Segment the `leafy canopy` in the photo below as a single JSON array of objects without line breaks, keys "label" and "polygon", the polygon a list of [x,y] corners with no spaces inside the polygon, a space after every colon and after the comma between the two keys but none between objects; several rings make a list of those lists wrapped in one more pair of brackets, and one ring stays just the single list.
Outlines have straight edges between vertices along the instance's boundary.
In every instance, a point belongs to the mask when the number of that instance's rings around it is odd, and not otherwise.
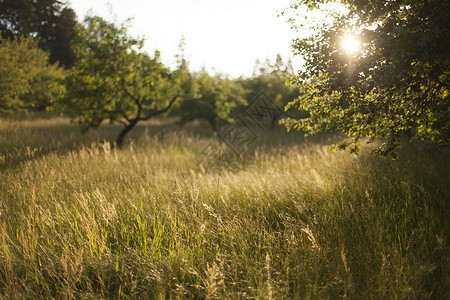
[{"label": "leafy canopy", "polygon": [[117,140],[117,145],[121,144],[125,135],[140,121],[147,120],[168,110],[182,93],[181,82],[186,71],[185,62],[181,61],[178,70],[170,71],[160,60],[160,53],[156,51],[153,57],[141,52],[143,41],[129,36],[125,24],[118,26],[95,16],[86,18],[84,25],[80,25],[77,30],[77,36],[74,43],[77,59],[66,80],[67,91],[66,98],[60,103],[63,111],[77,121],[83,129],[94,128],[99,126],[103,120],[108,120],[112,123],[118,121],[125,125]]},{"label": "leafy canopy", "polygon": [[[338,130],[347,134],[351,138],[346,142],[341,144],[340,149],[350,145],[353,151],[358,151],[358,142],[362,137],[385,138],[386,142],[375,151],[379,154],[395,153],[394,149],[401,145],[400,136],[407,131],[417,139],[427,139],[441,145],[449,145],[450,107],[449,103],[450,85],[450,37],[448,24],[450,24],[450,2],[440,0],[405,0],[383,1],[344,0],[345,13],[330,16],[333,21],[328,24],[322,24],[310,35],[296,40],[293,45],[294,50],[305,60],[304,69],[298,73],[297,80],[301,89],[301,96],[291,106],[305,109],[310,112],[310,117],[302,120],[288,119],[284,121],[289,128],[301,129],[313,134],[325,130]],[[291,8],[299,11],[302,6],[307,5],[310,10],[319,10],[331,1],[299,0]],[[361,45],[361,50],[352,53],[343,51],[342,40],[349,35],[354,35]]]}]

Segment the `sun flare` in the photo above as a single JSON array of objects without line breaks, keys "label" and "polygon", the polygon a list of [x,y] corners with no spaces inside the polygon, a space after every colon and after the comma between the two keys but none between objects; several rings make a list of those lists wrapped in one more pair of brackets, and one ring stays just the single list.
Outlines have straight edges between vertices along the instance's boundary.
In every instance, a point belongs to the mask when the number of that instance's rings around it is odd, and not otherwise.
[{"label": "sun flare", "polygon": [[360,50],[360,44],[359,40],[355,37],[351,35],[348,35],[342,39],[341,46],[344,51],[349,54],[353,54]]}]

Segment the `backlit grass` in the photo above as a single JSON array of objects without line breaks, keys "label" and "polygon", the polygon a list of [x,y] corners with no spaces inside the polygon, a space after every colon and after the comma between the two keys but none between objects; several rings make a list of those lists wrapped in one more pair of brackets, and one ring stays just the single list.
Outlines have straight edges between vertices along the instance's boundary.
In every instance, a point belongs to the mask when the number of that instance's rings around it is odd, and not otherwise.
[{"label": "backlit grass", "polygon": [[47,120],[0,121],[1,156],[0,203],[0,298],[141,298],[302,299],[347,298],[370,299],[442,299],[450,296],[449,205],[449,158],[447,149],[436,149],[426,145],[412,145],[401,151],[398,161],[370,156],[370,147],[364,146],[359,156],[329,150],[327,145],[339,138],[332,135],[304,139],[281,130],[262,136],[258,145],[240,157],[232,156],[225,162],[201,156],[202,150],[216,139],[200,126],[181,127],[159,120],[137,127],[123,149],[111,149],[110,143],[120,128],[106,125],[83,136],[67,120],[56,118]]}]

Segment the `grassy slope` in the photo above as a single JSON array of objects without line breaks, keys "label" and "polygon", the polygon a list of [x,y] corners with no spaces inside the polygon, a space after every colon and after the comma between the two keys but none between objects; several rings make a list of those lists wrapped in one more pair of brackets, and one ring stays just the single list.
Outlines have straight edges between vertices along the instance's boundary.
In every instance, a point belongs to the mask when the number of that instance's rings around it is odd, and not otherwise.
[{"label": "grassy slope", "polygon": [[214,139],[200,128],[193,126],[183,129],[159,122],[140,126],[132,135],[132,142],[120,150],[112,151],[107,143],[100,143],[103,137],[113,140],[119,127],[106,126],[83,136],[64,119],[28,121],[0,121],[0,230],[0,297],[115,298],[119,296],[135,298],[263,298],[318,299],[343,297],[365,299],[394,298],[403,299],[448,297],[450,288],[449,213],[449,151],[416,144],[404,150],[397,161],[372,157],[365,145],[359,156],[331,152],[326,146],[334,137],[317,137],[304,142],[297,136],[270,132],[253,151],[240,158],[233,158],[227,163],[201,157],[200,153]]}]

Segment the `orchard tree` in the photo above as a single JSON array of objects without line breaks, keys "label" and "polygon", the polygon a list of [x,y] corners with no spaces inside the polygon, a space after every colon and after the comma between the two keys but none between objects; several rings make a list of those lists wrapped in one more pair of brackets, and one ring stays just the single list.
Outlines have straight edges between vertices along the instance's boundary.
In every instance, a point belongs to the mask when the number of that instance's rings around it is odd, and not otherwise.
[{"label": "orchard tree", "polygon": [[[358,144],[361,138],[369,136],[371,142],[375,138],[384,138],[385,142],[375,152],[379,154],[391,153],[395,156],[395,149],[401,145],[400,136],[406,132],[411,132],[413,138],[430,140],[440,145],[449,145],[450,139],[450,28],[450,2],[439,0],[373,0],[369,1],[357,0],[343,0],[345,8],[341,14],[334,14],[331,22],[315,29],[310,35],[296,40],[293,45],[296,52],[302,56],[305,62],[304,67],[298,74],[297,81],[301,89],[301,96],[291,106],[305,109],[310,112],[310,117],[302,120],[286,119],[285,123],[290,128],[301,129],[311,133],[327,130],[338,130],[348,134],[350,140],[339,145],[340,149],[350,145],[352,151],[358,151]],[[296,12],[306,5],[311,10],[322,10],[330,0],[299,0],[292,7]]]},{"label": "orchard tree", "polygon": [[31,37],[17,37],[12,40],[0,38],[0,114],[10,114],[20,111],[25,111],[45,108],[64,93],[64,88],[60,83],[64,76],[64,71],[56,64],[49,64],[49,54],[38,47],[38,41]]},{"label": "orchard tree", "polygon": [[233,122],[232,112],[246,104],[244,90],[240,83],[235,80],[224,78],[221,75],[211,76],[205,71],[191,75],[191,82],[189,92],[179,104],[174,113],[180,117],[180,123],[183,124],[196,120],[200,120],[207,121],[214,132],[218,131],[221,123],[229,123]]},{"label": "orchard tree", "polygon": [[119,147],[128,133],[135,127],[138,122],[148,120],[153,117],[167,112],[182,94],[182,80],[186,72],[186,63],[181,59],[178,70],[172,71],[161,63],[159,52],[156,51],[153,57],[141,52],[143,41],[130,37],[124,24],[117,26],[99,17],[92,16],[86,18],[84,25],[79,25],[77,36],[74,43],[75,48],[76,60],[65,81],[67,92],[65,98],[59,103],[61,110],[70,116],[85,130],[98,127],[106,119],[111,123],[118,122],[123,123],[124,127],[117,138],[116,143]]}]

